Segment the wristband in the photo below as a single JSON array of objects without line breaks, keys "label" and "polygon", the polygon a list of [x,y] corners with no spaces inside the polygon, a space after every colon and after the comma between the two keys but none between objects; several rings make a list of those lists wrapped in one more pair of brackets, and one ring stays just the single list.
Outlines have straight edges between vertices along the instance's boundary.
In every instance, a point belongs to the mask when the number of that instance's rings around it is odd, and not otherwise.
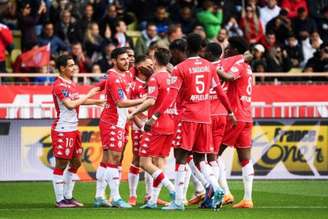
[{"label": "wristband", "polygon": [[153,114],[151,118],[155,121],[159,118],[154,114],[154,116]]},{"label": "wristband", "polygon": [[227,114],[230,116],[233,116],[234,114],[235,113],[231,112]]}]

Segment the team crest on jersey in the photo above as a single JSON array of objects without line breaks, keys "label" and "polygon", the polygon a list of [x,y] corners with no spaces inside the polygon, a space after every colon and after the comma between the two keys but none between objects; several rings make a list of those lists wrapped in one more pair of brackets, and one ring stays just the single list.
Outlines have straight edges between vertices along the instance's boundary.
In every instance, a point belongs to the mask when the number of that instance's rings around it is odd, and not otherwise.
[{"label": "team crest on jersey", "polygon": [[177,81],[177,76],[172,76],[168,79],[168,83],[167,81],[168,85],[173,84],[175,84]]},{"label": "team crest on jersey", "polygon": [[154,86],[150,86],[149,88],[148,86],[148,91],[150,94],[154,92],[155,91],[155,87]]},{"label": "team crest on jersey", "polygon": [[118,89],[118,94],[120,99],[123,99],[124,97],[124,93],[123,89]]},{"label": "team crest on jersey", "polygon": [[231,68],[231,72],[235,73],[238,72],[238,68],[234,66],[232,67]]},{"label": "team crest on jersey", "polygon": [[67,89],[63,89],[62,92],[62,93],[64,97],[68,97],[69,95],[69,91]]}]

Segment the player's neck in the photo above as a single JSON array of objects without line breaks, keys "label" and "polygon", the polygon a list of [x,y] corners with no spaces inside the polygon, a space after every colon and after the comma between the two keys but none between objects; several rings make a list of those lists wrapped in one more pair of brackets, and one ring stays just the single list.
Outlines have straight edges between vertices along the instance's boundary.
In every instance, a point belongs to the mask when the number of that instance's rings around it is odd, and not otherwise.
[{"label": "player's neck", "polygon": [[123,71],[117,68],[118,67],[113,67],[114,71],[120,74],[125,74],[125,71]]},{"label": "player's neck", "polygon": [[65,76],[67,75],[62,74],[61,73],[58,77],[65,81],[70,82],[68,83],[72,83],[72,78]]},{"label": "player's neck", "polygon": [[137,80],[138,79],[142,81],[146,81],[147,79],[148,78],[144,75],[139,73],[137,76]]},{"label": "player's neck", "polygon": [[194,57],[198,57],[199,56],[198,53],[190,52],[188,56],[189,58]]},{"label": "player's neck", "polygon": [[167,70],[166,66],[156,66],[155,68],[155,72],[166,72]]}]

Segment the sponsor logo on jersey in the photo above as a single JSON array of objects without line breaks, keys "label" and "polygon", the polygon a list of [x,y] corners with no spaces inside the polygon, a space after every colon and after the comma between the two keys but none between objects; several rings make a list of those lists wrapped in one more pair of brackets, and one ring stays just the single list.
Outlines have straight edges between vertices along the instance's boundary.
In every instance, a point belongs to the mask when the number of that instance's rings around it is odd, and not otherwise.
[{"label": "sponsor logo on jersey", "polygon": [[148,86],[148,93],[151,94],[155,91],[155,87],[154,86],[150,86],[149,88]]},{"label": "sponsor logo on jersey", "polygon": [[61,91],[64,97],[69,97],[69,91],[66,89],[64,89]]},{"label": "sponsor logo on jersey", "polygon": [[124,93],[123,89],[118,89],[118,94],[120,99],[124,99]]}]

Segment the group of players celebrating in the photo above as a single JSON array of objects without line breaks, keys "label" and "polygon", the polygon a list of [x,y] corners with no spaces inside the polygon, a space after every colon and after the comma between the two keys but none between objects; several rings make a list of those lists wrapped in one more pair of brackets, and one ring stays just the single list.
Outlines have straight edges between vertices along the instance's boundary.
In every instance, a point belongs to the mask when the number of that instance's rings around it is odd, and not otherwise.
[{"label": "group of players celebrating", "polygon": [[[56,62],[60,75],[53,85],[53,96],[58,118],[53,123],[51,133],[53,149],[56,165],[53,171],[53,184],[56,197],[56,208],[80,207],[84,205],[73,198],[74,176],[81,164],[80,159],[82,150],[78,125],[78,115],[79,105],[93,104],[104,105],[99,124],[103,153],[102,160],[97,169],[96,184],[95,207],[107,207],[130,208],[137,204],[137,186],[141,169],[145,172],[146,192],[145,203],[141,208],[155,209],[161,204],[163,210],[184,210],[187,204],[201,203],[199,207],[218,209],[224,204],[232,204],[234,200],[227,183],[224,162],[221,155],[228,146],[234,146],[237,150],[239,161],[242,167],[242,174],[244,186],[244,198],[232,207],[239,208],[253,208],[252,189],[254,173],[253,165],[250,158],[252,119],[251,115],[252,71],[247,63],[251,57],[248,51],[248,46],[243,38],[233,37],[229,39],[229,45],[223,52],[219,44],[213,43],[205,44],[200,35],[192,33],[185,39],[178,39],[171,43],[170,49],[158,48],[151,54],[134,58],[133,50],[126,48],[116,48],[111,55],[113,67],[107,71],[106,79],[98,83],[85,95],[80,97],[76,85],[71,81],[75,62],[67,55],[60,56]],[[132,130],[133,158],[128,175],[130,195],[128,203],[121,198],[119,190],[121,176],[120,169],[124,148],[127,143],[130,126]],[[163,170],[172,147],[176,163],[174,184],[168,179]],[[194,183],[195,195],[188,203],[186,195],[190,180]],[[168,203],[158,198],[163,186],[168,190],[171,199]],[[101,91],[105,92],[106,100],[92,99],[92,97]],[[105,191],[108,185],[110,190],[110,202],[105,197]]]}]

